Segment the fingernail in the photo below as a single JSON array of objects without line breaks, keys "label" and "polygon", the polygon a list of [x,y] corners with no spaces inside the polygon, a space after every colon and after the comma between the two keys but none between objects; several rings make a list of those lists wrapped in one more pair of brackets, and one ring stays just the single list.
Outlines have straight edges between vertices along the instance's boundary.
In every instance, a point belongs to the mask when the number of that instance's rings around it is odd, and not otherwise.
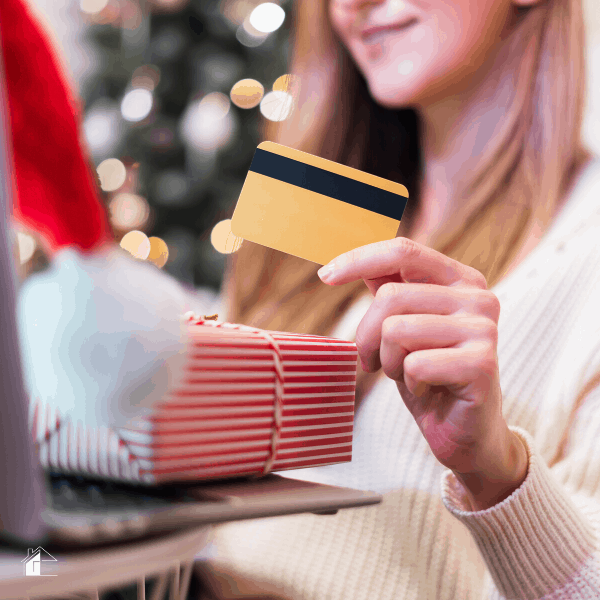
[{"label": "fingernail", "polygon": [[318,270],[318,276],[323,280],[328,280],[331,276],[334,270],[334,266],[331,262]]}]

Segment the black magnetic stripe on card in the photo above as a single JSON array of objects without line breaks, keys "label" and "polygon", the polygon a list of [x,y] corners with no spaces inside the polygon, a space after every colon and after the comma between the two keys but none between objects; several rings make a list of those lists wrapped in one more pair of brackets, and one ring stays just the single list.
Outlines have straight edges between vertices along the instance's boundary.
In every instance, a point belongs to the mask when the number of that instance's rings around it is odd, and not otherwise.
[{"label": "black magnetic stripe on card", "polygon": [[391,218],[400,221],[407,202],[406,197],[379,188],[293,159],[257,148],[249,170],[259,174],[339,200]]}]

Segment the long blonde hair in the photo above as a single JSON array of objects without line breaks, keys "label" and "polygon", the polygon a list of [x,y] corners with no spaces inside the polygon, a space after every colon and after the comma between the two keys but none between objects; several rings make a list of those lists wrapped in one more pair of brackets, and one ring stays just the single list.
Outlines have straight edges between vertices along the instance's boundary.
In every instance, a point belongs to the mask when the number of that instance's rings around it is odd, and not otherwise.
[{"label": "long blonde hair", "polygon": [[[525,10],[511,41],[511,56],[523,56],[515,97],[502,128],[502,142],[495,154],[482,157],[474,168],[475,175],[462,199],[466,212],[460,230],[436,232],[431,247],[484,273],[490,289],[500,280],[516,255],[532,222],[546,230],[583,154],[580,135],[584,106],[584,28],[581,0],[548,0]],[[326,0],[298,0],[295,4],[291,72],[300,79],[296,110],[286,122],[266,125],[264,138],[342,163],[402,183],[408,188],[410,197],[398,234],[410,238],[415,210],[419,202],[419,183],[422,171],[419,143],[419,118],[413,109],[392,110],[381,107],[370,97],[364,80],[330,26]],[[272,330],[329,335],[349,305],[368,292],[362,281],[334,287],[324,285],[316,275],[319,265],[245,241],[237,252],[229,257],[222,289],[229,321]],[[359,403],[379,375],[364,373],[359,365],[356,398]]]}]

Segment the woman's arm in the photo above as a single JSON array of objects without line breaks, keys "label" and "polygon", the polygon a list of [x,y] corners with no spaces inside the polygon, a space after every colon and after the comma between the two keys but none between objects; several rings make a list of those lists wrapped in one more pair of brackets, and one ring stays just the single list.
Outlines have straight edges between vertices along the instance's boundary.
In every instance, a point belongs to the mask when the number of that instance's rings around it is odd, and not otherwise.
[{"label": "woman's arm", "polygon": [[[364,370],[382,371],[396,383],[402,399],[438,461],[448,469],[443,479],[443,500],[447,508],[470,529],[496,585],[496,596],[525,599],[600,598],[600,543],[600,497],[596,490],[600,476],[600,452],[595,443],[600,433],[600,387],[590,392],[579,412],[585,409],[586,418],[578,418],[579,430],[570,432],[571,446],[563,459],[571,470],[585,470],[586,475],[567,485],[552,474],[525,429],[509,426],[503,415],[497,353],[499,302],[479,272],[411,240],[397,238],[387,242],[371,244],[338,257],[318,273],[327,284],[338,285],[362,278],[376,298],[357,329],[356,342]],[[578,330],[574,328],[568,341],[574,345],[563,356],[563,378],[572,378],[578,369],[574,357],[583,358],[585,373],[600,371],[600,333],[597,313],[598,297],[595,293],[579,311]],[[564,398],[567,406],[575,407],[576,394]],[[549,419],[554,407],[546,407]]]},{"label": "woman's arm", "polygon": [[[568,435],[568,450],[560,460],[550,469],[536,447],[532,437],[525,429],[510,427],[528,449],[528,474],[520,487],[506,499],[485,510],[471,511],[465,489],[449,469],[442,478],[442,499],[447,509],[469,529],[491,573],[495,586],[492,597],[507,598],[569,600],[600,597],[600,496],[598,492],[600,477],[600,384],[591,390],[578,410],[575,422]],[[596,363],[600,365],[600,351]]]}]

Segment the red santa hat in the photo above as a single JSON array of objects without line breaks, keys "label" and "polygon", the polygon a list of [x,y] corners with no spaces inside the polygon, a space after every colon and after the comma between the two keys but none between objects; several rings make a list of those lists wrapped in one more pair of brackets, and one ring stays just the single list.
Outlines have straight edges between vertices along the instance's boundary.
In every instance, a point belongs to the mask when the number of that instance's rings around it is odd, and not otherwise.
[{"label": "red santa hat", "polygon": [[50,37],[24,0],[0,0],[0,31],[9,119],[13,149],[14,217],[24,225],[40,233],[53,256],[48,268],[26,279],[20,288],[17,312],[22,344],[23,366],[27,392],[42,407],[51,404],[58,413],[92,426],[120,426],[162,398],[181,375],[188,329],[181,317],[187,311],[201,312],[201,299],[179,282],[150,263],[138,261],[110,241],[112,237],[92,166],[80,138],[81,109]]},{"label": "red santa hat", "polygon": [[5,87],[8,115],[3,115],[12,145],[12,162],[14,193],[13,217],[21,224],[38,232],[51,253],[65,246],[73,246],[82,251],[91,251],[112,239],[106,213],[100,199],[92,164],[81,142],[81,106],[69,85],[69,80],[48,35],[31,11],[25,0],[0,0],[0,35]]}]

